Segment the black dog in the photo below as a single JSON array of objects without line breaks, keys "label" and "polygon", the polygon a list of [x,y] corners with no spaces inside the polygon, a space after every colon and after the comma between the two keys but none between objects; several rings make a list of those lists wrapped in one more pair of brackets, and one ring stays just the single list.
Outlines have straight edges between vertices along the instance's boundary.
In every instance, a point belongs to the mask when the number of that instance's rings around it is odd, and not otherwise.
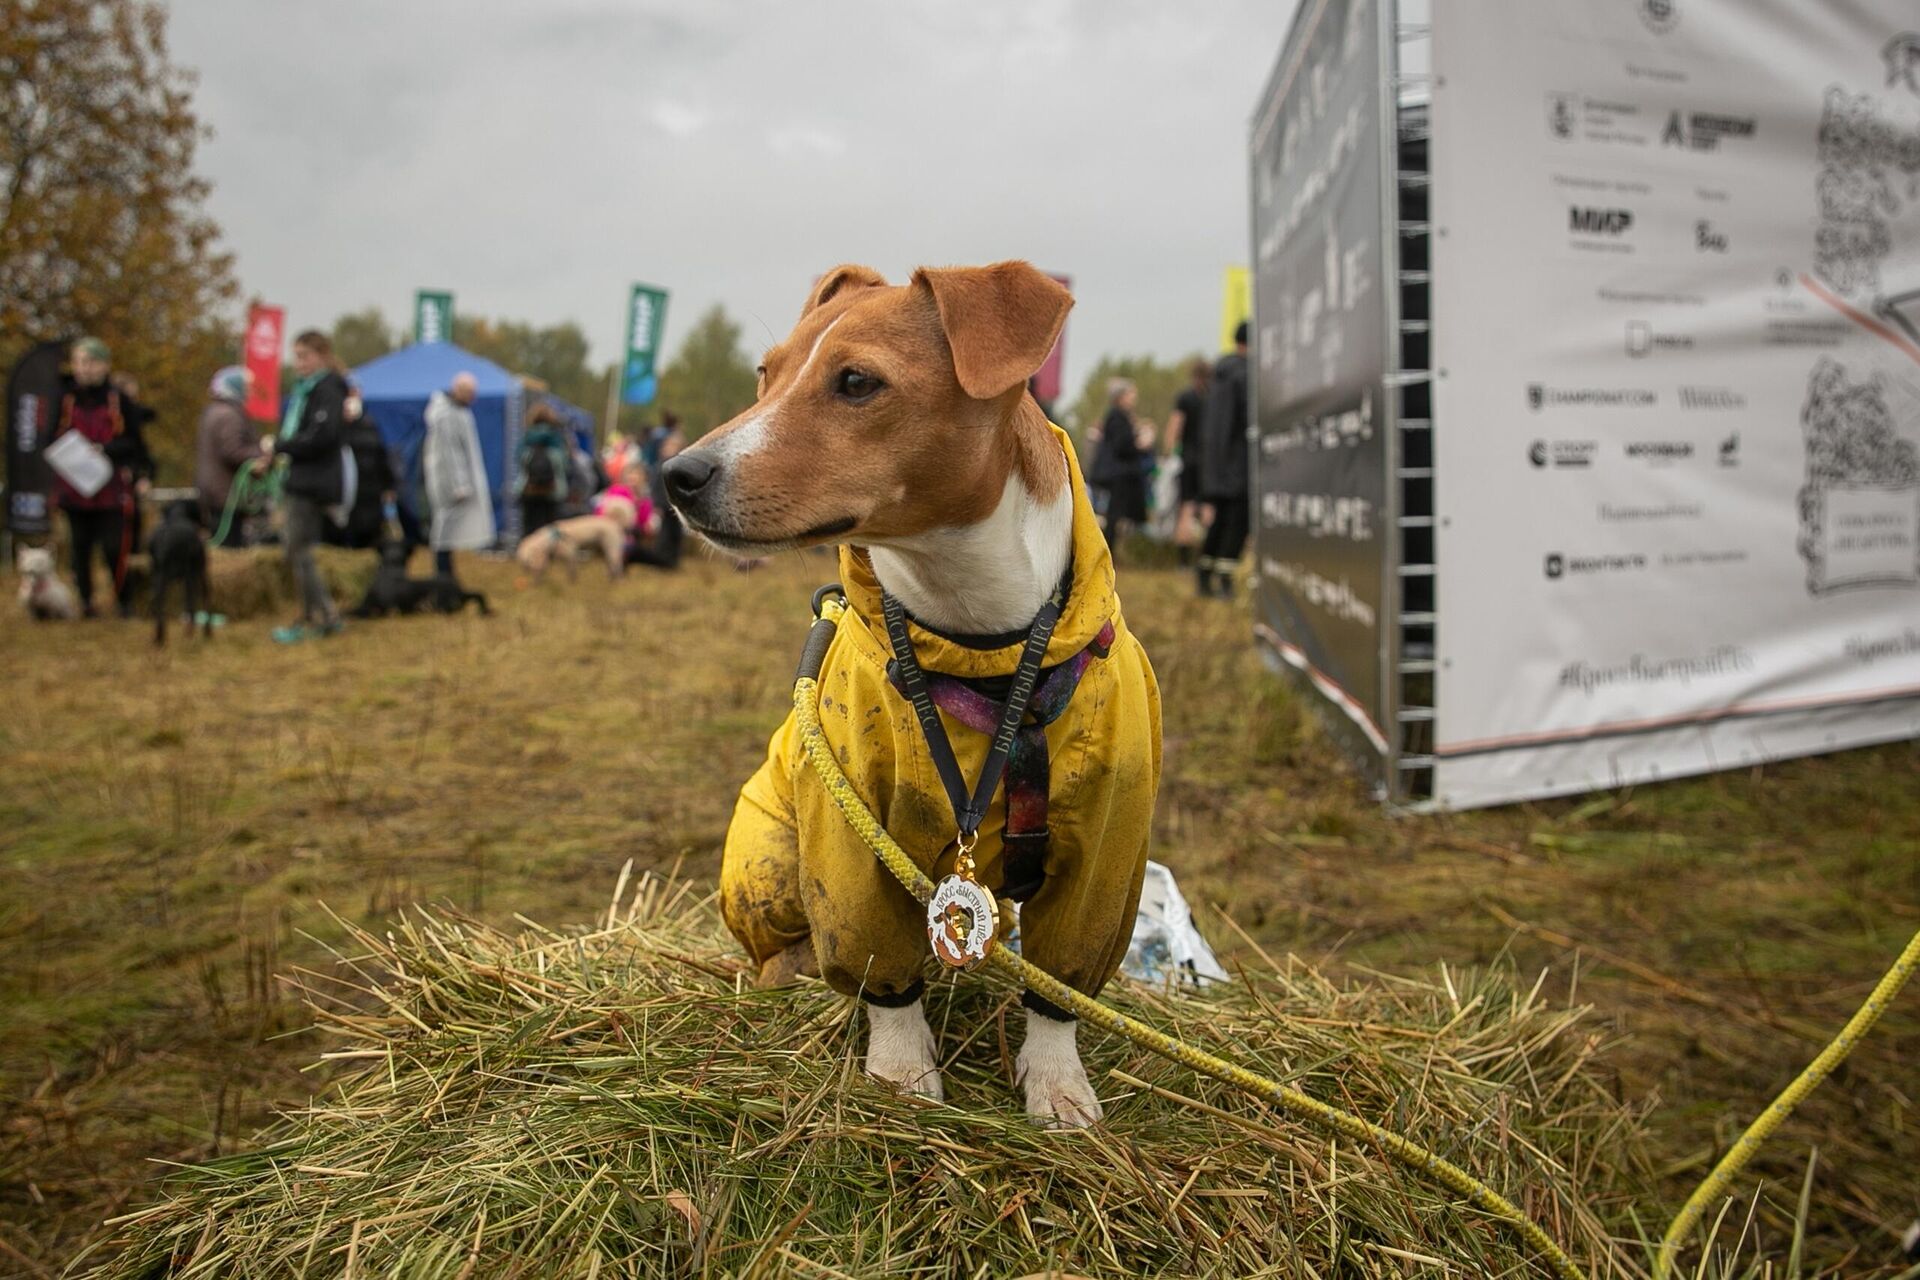
[{"label": "black dog", "polygon": [[173,583],[181,583],[189,619],[199,618],[205,639],[212,637],[211,601],[207,569],[207,551],[200,531],[196,503],[182,500],[170,503],[148,544],[151,566],[151,590],[155,629],[154,642],[157,647],[166,643],[167,600]]},{"label": "black dog", "polygon": [[412,579],[406,574],[410,548],[404,542],[388,539],[379,544],[380,565],[363,599],[350,616],[365,619],[385,616],[390,613],[408,615],[427,610],[444,613],[458,613],[469,603],[475,604],[483,617],[491,614],[484,594],[466,590],[453,578]]}]

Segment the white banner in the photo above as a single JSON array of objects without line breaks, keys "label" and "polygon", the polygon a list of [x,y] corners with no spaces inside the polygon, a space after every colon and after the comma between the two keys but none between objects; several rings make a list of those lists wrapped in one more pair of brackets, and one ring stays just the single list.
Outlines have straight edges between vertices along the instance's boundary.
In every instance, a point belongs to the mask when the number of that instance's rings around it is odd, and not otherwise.
[{"label": "white banner", "polygon": [[1437,626],[1435,802],[1466,806],[1615,785],[1920,734],[1920,7],[1910,0],[1469,0],[1434,7],[1432,104]]}]

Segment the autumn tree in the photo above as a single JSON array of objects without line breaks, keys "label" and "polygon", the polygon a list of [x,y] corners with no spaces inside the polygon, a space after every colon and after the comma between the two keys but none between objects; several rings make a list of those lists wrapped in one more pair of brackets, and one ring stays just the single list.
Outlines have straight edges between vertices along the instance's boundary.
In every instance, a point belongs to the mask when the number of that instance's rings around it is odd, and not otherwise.
[{"label": "autumn tree", "polygon": [[717,303],[698,319],[661,375],[658,404],[678,414],[689,439],[696,438],[752,406],[758,392],[754,361],[741,347],[742,328]]},{"label": "autumn tree", "polygon": [[208,380],[218,366],[237,358],[231,257],[220,248],[218,228],[203,210],[209,186],[194,170],[195,149],[207,133],[191,107],[192,77],[169,62],[163,6],[146,0],[0,0],[0,369],[7,368],[34,341],[93,333],[112,345],[116,365],[139,378],[143,397],[161,413],[151,439],[165,480],[185,480],[195,422]]}]

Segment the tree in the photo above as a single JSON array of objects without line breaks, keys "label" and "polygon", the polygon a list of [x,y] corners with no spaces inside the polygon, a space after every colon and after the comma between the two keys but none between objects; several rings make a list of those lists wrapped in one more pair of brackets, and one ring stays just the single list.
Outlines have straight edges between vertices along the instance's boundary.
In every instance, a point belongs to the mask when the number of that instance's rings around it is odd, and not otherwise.
[{"label": "tree", "polygon": [[380,308],[371,305],[359,311],[340,316],[333,325],[331,336],[336,356],[348,366],[356,366],[390,353],[397,344],[397,335],[388,325]]},{"label": "tree", "polygon": [[542,328],[529,323],[455,315],[453,337],[455,343],[489,359],[514,373],[539,379],[554,394],[589,411],[598,411],[604,402],[605,382],[588,364],[588,340],[578,324],[570,321]]},{"label": "tree", "polygon": [[0,369],[8,368],[32,341],[95,334],[113,347],[115,364],[141,381],[142,397],[161,413],[151,441],[168,480],[184,479],[199,405],[213,370],[237,357],[232,258],[219,248],[219,229],[202,209],[209,185],[193,171],[196,147],[207,134],[191,106],[192,78],[168,62],[163,6],[146,0],[0,0]]},{"label": "tree", "polygon": [[686,436],[691,440],[724,423],[752,405],[757,396],[757,379],[753,359],[741,348],[742,327],[730,319],[718,303],[698,319],[661,375],[658,405],[673,410],[681,419]]},{"label": "tree", "polygon": [[1110,404],[1109,385],[1113,378],[1127,378],[1135,383],[1138,393],[1136,417],[1153,422],[1163,433],[1176,396],[1189,384],[1189,369],[1193,359],[1201,358],[1196,355],[1168,363],[1161,363],[1151,356],[1103,356],[1088,376],[1081,391],[1067,411],[1063,425],[1070,430],[1079,444],[1084,445],[1088,429],[1099,424]]}]

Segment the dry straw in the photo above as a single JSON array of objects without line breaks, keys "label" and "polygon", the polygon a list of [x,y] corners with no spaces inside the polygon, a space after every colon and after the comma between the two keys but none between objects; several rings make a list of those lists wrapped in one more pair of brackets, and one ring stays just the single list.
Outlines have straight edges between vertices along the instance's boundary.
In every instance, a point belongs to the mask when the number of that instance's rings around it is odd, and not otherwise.
[{"label": "dry straw", "polygon": [[[384,937],[353,928],[335,971],[295,977],[336,1047],[324,1055],[342,1074],[306,1108],[283,1117],[249,1153],[177,1171],[155,1204],[121,1218],[93,1260],[103,1276],[1018,1276],[1051,1270],[1088,1276],[1529,1276],[1538,1270],[1504,1228],[1361,1148],[1328,1140],[1113,1038],[1086,1034],[1083,1048],[1110,1118],[1086,1133],[1045,1133],[1026,1123],[1009,1079],[1020,1014],[1011,989],[972,977],[935,985],[928,1008],[944,1052],[949,1104],[940,1107],[885,1094],[861,1076],[856,1007],[820,986],[757,991],[709,901],[649,876],[592,931],[567,936],[533,925],[512,937],[451,913],[417,913]],[[1505,975],[1441,970],[1435,982],[1388,978],[1342,987],[1293,959],[1200,995],[1118,983],[1107,995],[1128,1013],[1407,1134],[1511,1196],[1597,1275],[1638,1274],[1608,1238],[1648,1187],[1639,1118],[1598,1060],[1602,1034],[1581,1011],[1555,1008]]]}]

